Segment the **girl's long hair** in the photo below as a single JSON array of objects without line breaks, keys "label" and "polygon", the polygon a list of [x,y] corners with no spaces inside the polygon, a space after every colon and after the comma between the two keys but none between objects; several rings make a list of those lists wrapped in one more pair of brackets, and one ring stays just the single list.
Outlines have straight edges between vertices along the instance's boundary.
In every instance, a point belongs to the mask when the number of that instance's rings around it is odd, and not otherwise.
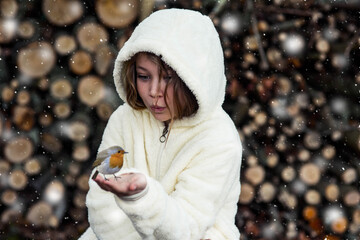
[{"label": "girl's long hair", "polygon": [[164,95],[165,105],[169,108],[167,101],[167,89],[171,83],[174,89],[174,97],[173,101],[175,113],[171,113],[171,117],[170,124],[176,119],[181,119],[185,117],[189,117],[197,111],[199,107],[196,97],[186,85],[180,78],[174,70],[169,66],[158,56],[152,53],[146,52],[140,52],[135,55],[128,61],[124,62],[121,74],[121,78],[124,83],[126,94],[126,99],[128,104],[135,109],[139,110],[147,108],[139,95],[137,91],[136,82],[136,60],[139,54],[144,54],[153,62],[158,66],[159,70],[159,77],[161,77],[163,72],[165,72],[169,75],[171,75],[171,79],[167,84],[165,88]]}]

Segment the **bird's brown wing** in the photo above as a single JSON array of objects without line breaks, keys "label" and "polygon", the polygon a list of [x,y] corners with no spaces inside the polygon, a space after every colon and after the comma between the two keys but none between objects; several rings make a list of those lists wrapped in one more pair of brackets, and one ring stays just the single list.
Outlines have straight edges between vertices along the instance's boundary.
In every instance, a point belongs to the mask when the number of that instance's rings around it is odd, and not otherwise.
[{"label": "bird's brown wing", "polygon": [[110,155],[110,153],[109,149],[104,149],[106,150],[101,151],[97,154],[96,159],[104,159]]},{"label": "bird's brown wing", "polygon": [[99,166],[101,164],[102,160],[102,159],[97,158],[92,165],[93,168]]},{"label": "bird's brown wing", "polygon": [[107,150],[102,150],[104,151],[99,152],[97,155],[96,159],[93,164],[92,167],[96,167],[99,166],[104,159],[109,156],[109,154]]}]

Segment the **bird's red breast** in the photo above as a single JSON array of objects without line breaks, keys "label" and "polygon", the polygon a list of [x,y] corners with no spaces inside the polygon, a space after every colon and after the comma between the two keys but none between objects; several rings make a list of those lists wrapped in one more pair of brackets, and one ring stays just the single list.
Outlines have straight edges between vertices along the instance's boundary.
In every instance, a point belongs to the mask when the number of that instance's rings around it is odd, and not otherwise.
[{"label": "bird's red breast", "polygon": [[116,167],[121,168],[123,164],[123,159],[124,153],[122,152],[118,153],[116,153],[111,155],[109,161],[109,166],[110,168],[114,168]]}]

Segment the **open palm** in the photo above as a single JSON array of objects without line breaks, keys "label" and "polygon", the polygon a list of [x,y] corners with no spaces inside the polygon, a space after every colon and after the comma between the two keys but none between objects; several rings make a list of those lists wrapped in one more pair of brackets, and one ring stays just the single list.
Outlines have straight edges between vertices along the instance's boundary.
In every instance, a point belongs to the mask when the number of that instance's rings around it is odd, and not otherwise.
[{"label": "open palm", "polygon": [[145,189],[147,183],[145,175],[141,173],[125,173],[118,176],[120,177],[115,178],[111,178],[106,180],[99,174],[94,180],[103,190],[112,192],[113,193],[119,197],[130,196],[140,192]]}]

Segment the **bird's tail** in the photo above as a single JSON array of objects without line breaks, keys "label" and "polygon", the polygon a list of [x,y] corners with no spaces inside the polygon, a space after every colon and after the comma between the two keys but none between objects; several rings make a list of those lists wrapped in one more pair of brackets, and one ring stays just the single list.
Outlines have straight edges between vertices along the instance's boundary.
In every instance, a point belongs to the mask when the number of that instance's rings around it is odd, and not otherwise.
[{"label": "bird's tail", "polygon": [[99,173],[99,172],[100,171],[96,170],[92,177],[93,180],[96,179],[96,178]]}]

